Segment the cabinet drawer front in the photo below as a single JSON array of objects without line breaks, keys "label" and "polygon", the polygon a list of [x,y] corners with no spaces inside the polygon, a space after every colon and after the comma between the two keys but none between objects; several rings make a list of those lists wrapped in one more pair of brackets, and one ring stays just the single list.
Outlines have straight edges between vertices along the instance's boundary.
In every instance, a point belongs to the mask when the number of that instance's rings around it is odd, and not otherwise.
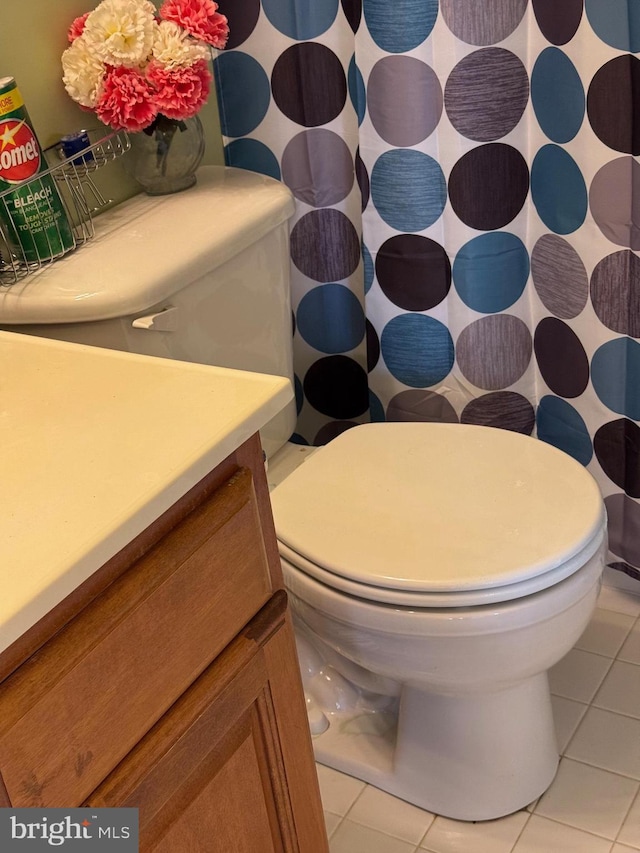
[{"label": "cabinet drawer front", "polygon": [[0,772],[13,806],[78,806],[271,596],[272,586],[250,471],[242,469],[165,537],[0,687]]}]

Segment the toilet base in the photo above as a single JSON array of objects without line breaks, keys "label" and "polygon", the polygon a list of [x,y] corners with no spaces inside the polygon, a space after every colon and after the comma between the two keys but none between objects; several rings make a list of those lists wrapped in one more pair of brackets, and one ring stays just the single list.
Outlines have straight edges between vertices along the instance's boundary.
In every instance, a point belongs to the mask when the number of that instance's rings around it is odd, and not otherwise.
[{"label": "toilet base", "polygon": [[444,696],[428,693],[420,688],[404,686],[398,714],[367,709],[361,703],[357,709],[330,715],[328,729],[312,739],[317,761],[361,780],[433,813],[460,820],[475,821],[494,819],[524,808],[544,792],[555,777],[559,759],[555,738],[547,677],[544,673],[489,695]]}]

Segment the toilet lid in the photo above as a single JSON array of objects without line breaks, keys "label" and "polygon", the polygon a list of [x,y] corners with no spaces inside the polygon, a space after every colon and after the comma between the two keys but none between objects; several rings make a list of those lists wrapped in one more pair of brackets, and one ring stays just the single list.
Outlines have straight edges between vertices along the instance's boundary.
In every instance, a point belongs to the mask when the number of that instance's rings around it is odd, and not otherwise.
[{"label": "toilet lid", "polygon": [[[461,598],[471,601],[514,598],[548,586],[581,567],[601,545],[604,533],[604,505],[594,478],[574,459],[545,442],[505,430],[461,424],[388,423],[363,425],[348,430],[310,456],[271,493],[277,533],[283,555],[292,564],[340,589],[391,603],[417,603],[423,597]],[[522,591],[514,595],[512,589],[522,583]]]}]

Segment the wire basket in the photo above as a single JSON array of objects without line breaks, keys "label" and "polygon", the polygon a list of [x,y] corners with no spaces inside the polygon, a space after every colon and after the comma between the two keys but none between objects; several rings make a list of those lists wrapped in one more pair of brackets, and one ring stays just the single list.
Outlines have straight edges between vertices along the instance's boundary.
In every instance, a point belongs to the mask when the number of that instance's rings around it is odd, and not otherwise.
[{"label": "wire basket", "polygon": [[[0,285],[4,286],[13,284],[85,243],[94,236],[93,216],[112,200],[105,198],[91,176],[100,168],[121,156],[130,148],[129,136],[122,130],[92,141],[95,132],[89,132],[89,145],[66,157],[62,141],[44,151],[50,167],[33,178],[3,191],[0,195]],[[20,207],[33,211],[36,202],[38,206],[37,214],[21,215]]]}]

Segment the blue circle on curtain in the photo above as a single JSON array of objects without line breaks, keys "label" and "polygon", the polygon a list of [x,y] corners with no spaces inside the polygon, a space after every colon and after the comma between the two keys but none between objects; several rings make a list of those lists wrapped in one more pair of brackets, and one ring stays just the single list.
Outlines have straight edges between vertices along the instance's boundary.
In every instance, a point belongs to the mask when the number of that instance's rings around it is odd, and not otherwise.
[{"label": "blue circle on curtain", "polygon": [[381,349],[384,360],[391,374],[403,384],[413,387],[425,387],[434,385],[443,380],[452,369],[454,361],[454,345],[450,334],[446,326],[433,318],[422,314],[404,314],[394,318],[384,327],[381,337]]},{"label": "blue circle on curtain", "polygon": [[366,113],[366,89],[362,75],[356,63],[354,54],[351,60],[348,68],[347,81],[350,99],[358,118],[358,124],[361,125]]},{"label": "blue circle on curtain", "polygon": [[352,350],[363,340],[365,333],[365,318],[363,309],[355,294],[344,285],[329,283],[312,289],[306,293],[299,304],[296,315],[298,332],[308,344],[321,352],[333,354],[346,352]]},{"label": "blue circle on curtain", "polygon": [[584,420],[575,408],[564,400],[548,394],[540,400],[536,413],[537,437],[563,451],[585,466],[589,463],[593,454],[592,442]]},{"label": "blue circle on curtain", "polygon": [[504,232],[493,232],[476,237],[461,247],[453,263],[453,277],[456,290],[466,305],[476,311],[488,314],[502,311],[513,304],[521,295],[526,285],[530,268],[529,255],[522,241],[515,235]]},{"label": "blue circle on curtain", "polygon": [[364,272],[364,283],[365,295],[369,291],[374,281],[375,269],[372,257],[368,249],[364,243],[362,243],[362,253]]},{"label": "blue circle on curtain", "polygon": [[636,392],[640,385],[640,343],[630,338],[626,337],[609,341],[597,349],[592,358],[591,369],[592,384],[600,401],[611,410],[627,417],[632,420],[640,420],[640,395]]},{"label": "blue circle on curtain", "polygon": [[249,55],[240,51],[221,52],[213,63],[217,94],[219,103],[224,104],[224,109],[220,113],[221,127],[223,135],[230,137],[244,136],[254,130],[264,117],[269,107],[271,92],[269,79],[261,65]]},{"label": "blue circle on curtain", "polygon": [[370,389],[369,394],[370,416],[371,422],[384,422],[386,419],[384,407],[378,397]]},{"label": "blue circle on curtain", "polygon": [[588,19],[597,36],[607,44],[617,49],[634,53],[640,51],[640,5],[634,0],[586,0],[585,8]]},{"label": "blue circle on curtain", "polygon": [[395,0],[391,9],[387,0],[363,0],[363,8],[366,25],[373,40],[382,50],[391,53],[403,53],[411,50],[421,44],[430,34],[435,24],[438,13],[439,0]]},{"label": "blue circle on curtain", "polygon": [[395,149],[384,153],[379,157],[373,167],[371,175],[371,196],[378,213],[387,224],[401,232],[418,232],[430,226],[442,215],[447,199],[446,181],[440,165],[431,157],[414,149]]},{"label": "blue circle on curtain", "polygon": [[281,176],[280,167],[277,159],[271,150],[263,143],[257,140],[249,138],[241,138],[231,141],[225,148],[225,161],[227,165],[263,174],[279,180]]},{"label": "blue circle on curtain", "polygon": [[587,190],[583,176],[577,164],[567,152],[558,146],[549,144],[539,150],[533,162],[531,172],[531,189],[533,202],[541,219],[550,230],[557,234],[570,234],[582,225],[586,217],[588,202]]},{"label": "blue circle on curtain", "polygon": [[262,6],[267,17],[273,26],[282,33],[297,41],[304,41],[313,39],[326,31],[334,21],[338,10],[338,0],[262,0]]},{"label": "blue circle on curtain", "polygon": [[564,143],[574,138],[580,129],[584,118],[585,106],[585,95],[580,77],[574,65],[562,50],[555,47],[549,47],[541,52],[534,66],[531,78],[531,89],[532,103],[539,125],[548,138],[558,143]]}]

